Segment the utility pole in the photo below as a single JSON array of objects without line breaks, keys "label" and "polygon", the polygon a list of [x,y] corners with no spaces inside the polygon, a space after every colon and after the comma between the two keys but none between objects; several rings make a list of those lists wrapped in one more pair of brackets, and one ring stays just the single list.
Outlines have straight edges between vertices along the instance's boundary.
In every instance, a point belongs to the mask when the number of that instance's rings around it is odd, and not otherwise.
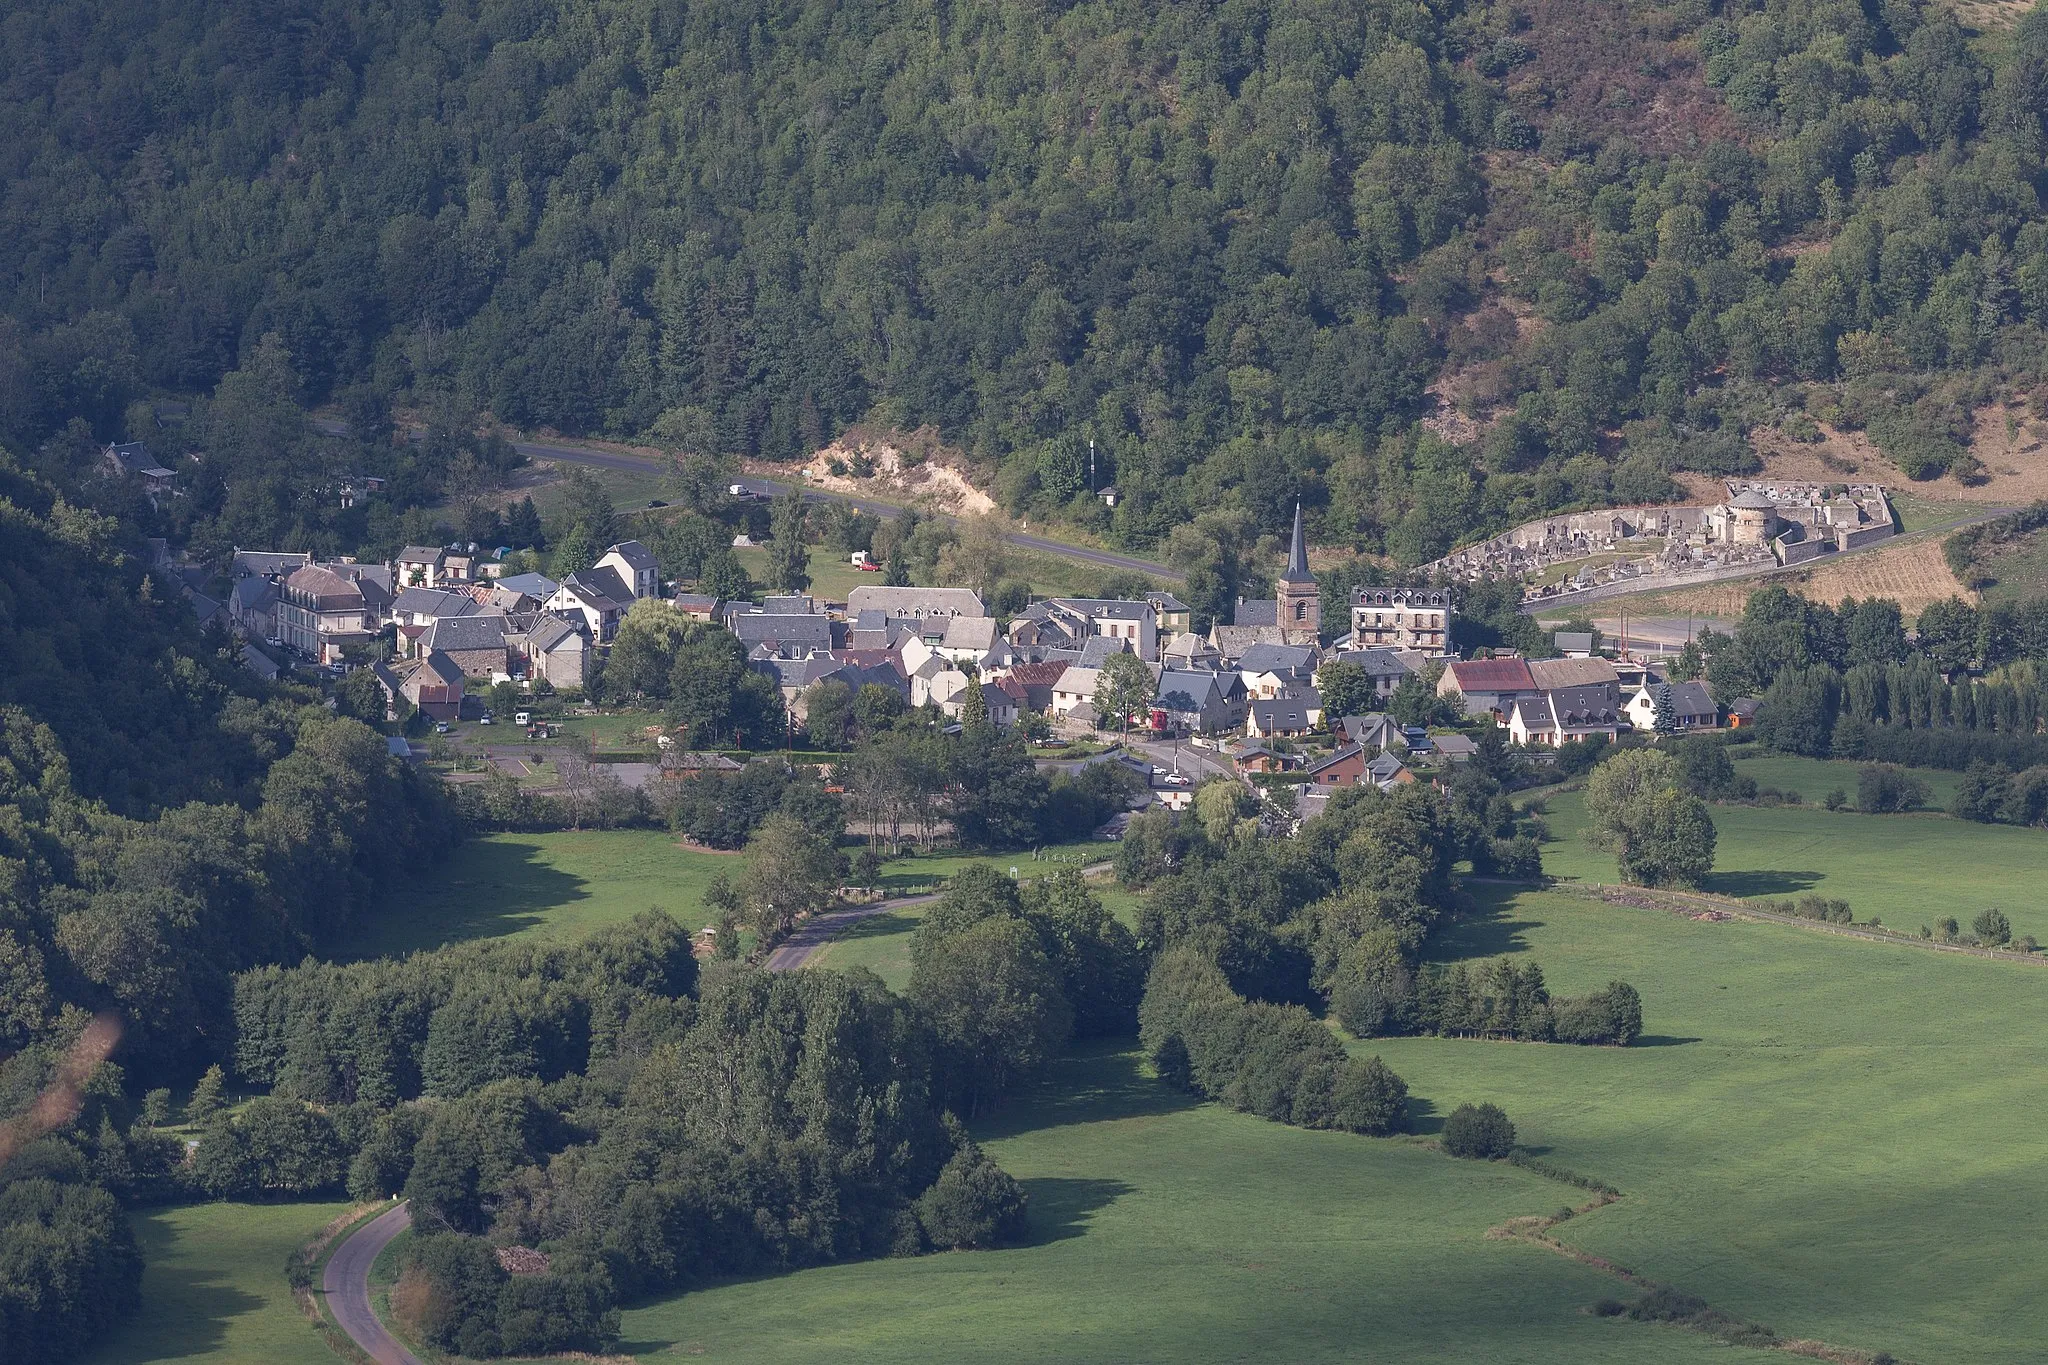
[{"label": "utility pole", "polygon": [[1096,475],[1096,440],[1091,436],[1089,443],[1090,458],[1089,467],[1089,486],[1091,494],[1097,490]]}]

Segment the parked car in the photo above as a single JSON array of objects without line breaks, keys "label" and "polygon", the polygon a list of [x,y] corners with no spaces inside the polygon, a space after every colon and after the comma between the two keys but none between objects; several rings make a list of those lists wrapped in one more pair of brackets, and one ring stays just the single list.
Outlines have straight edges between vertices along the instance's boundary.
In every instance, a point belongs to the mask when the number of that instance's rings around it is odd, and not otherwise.
[{"label": "parked car", "polygon": [[530,726],[532,722],[531,712],[522,710],[515,713],[514,719],[514,723],[521,726]]},{"label": "parked car", "polygon": [[479,719],[478,724],[488,726],[494,724],[493,719],[490,715],[486,714]]},{"label": "parked car", "polygon": [[438,734],[446,734],[450,732],[450,726],[448,722],[437,722],[435,726],[435,732]]},{"label": "parked car", "polygon": [[1190,785],[1190,778],[1183,774],[1177,772],[1166,775],[1163,780],[1166,785],[1179,787]]},{"label": "parked car", "polygon": [[1150,772],[1151,777],[1162,778],[1168,776],[1168,769],[1158,766],[1152,766]]}]

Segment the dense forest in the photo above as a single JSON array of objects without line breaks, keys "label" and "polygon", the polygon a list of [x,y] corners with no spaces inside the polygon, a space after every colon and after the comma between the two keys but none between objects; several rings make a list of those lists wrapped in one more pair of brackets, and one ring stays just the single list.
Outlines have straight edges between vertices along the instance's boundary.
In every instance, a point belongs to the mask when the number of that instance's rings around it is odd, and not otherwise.
[{"label": "dense forest", "polygon": [[[494,470],[503,453],[474,438],[475,418],[655,440],[704,453],[805,454],[855,422],[935,430],[969,454],[1012,510],[1073,517],[1130,546],[1155,546],[1192,519],[1275,532],[1299,495],[1325,538],[1420,563],[1470,534],[1558,506],[1668,495],[1673,471],[1752,468],[1757,427],[1811,440],[1815,420],[1864,428],[1914,476],[1973,469],[1960,438],[1971,406],[1997,387],[2034,385],[2048,318],[2048,234],[2038,210],[2048,111],[2048,15],[1977,42],[1940,6],[1907,0],[1321,3],[823,4],[364,3],[68,3],[17,10],[0,29],[0,432],[31,446],[79,418],[100,438],[153,432],[136,398],[210,394],[175,439],[204,454],[201,497],[180,511],[201,541],[258,543],[338,517],[307,512],[350,469],[396,480],[385,514]],[[338,404],[362,441],[324,442],[277,418],[280,402]],[[443,437],[428,450],[383,441],[394,405],[423,414]],[[1125,495],[1112,514],[1085,495],[1087,440]],[[1421,423],[1440,395],[1472,421]]]}]

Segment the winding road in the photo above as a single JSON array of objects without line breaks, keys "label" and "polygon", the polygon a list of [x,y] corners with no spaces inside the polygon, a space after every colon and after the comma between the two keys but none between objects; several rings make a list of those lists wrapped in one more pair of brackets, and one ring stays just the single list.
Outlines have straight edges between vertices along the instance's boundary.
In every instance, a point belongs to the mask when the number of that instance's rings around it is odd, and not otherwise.
[{"label": "winding road", "polygon": [[[1104,567],[1145,574],[1169,583],[1183,583],[1184,575],[1154,561],[1014,531],[1006,537],[1013,545]],[[666,472],[667,467],[662,461],[626,453],[534,440],[513,440],[511,446],[530,459],[543,459],[636,473]],[[806,499],[815,502],[833,501],[854,503],[882,518],[893,520],[905,509],[883,501],[806,488]],[[750,477],[738,481],[759,496],[773,496],[787,491],[787,483]],[[346,436],[348,425],[335,419],[325,418],[313,420],[315,429],[328,436]]]},{"label": "winding road", "polygon": [[[334,1320],[376,1365],[425,1365],[390,1333],[372,1308],[368,1278],[373,1262],[392,1240],[410,1226],[410,1212],[402,1203],[357,1228],[341,1243],[325,1266],[321,1287]],[[767,959],[769,970],[783,971],[801,968],[837,934],[862,920],[905,907],[926,904],[939,898],[936,892],[895,898],[827,913],[805,923]],[[1106,861],[1081,867],[1083,875],[1109,870],[1112,864]]]},{"label": "winding road", "polygon": [[424,1365],[385,1328],[371,1306],[368,1277],[373,1262],[391,1241],[410,1226],[410,1212],[402,1203],[356,1229],[333,1253],[323,1270],[322,1289],[330,1312],[339,1326],[376,1365]]}]

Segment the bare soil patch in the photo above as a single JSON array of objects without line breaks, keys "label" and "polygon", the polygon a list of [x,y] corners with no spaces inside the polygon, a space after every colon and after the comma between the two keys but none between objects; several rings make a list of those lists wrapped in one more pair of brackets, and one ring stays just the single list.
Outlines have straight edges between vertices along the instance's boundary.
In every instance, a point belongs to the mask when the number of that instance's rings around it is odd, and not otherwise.
[{"label": "bare soil patch", "polygon": [[928,501],[943,510],[957,514],[986,514],[998,510],[994,499],[974,486],[966,471],[967,461],[961,452],[942,443],[935,428],[925,427],[911,433],[855,427],[813,455],[801,469],[805,479],[814,485],[851,496],[869,496],[896,502]]}]

